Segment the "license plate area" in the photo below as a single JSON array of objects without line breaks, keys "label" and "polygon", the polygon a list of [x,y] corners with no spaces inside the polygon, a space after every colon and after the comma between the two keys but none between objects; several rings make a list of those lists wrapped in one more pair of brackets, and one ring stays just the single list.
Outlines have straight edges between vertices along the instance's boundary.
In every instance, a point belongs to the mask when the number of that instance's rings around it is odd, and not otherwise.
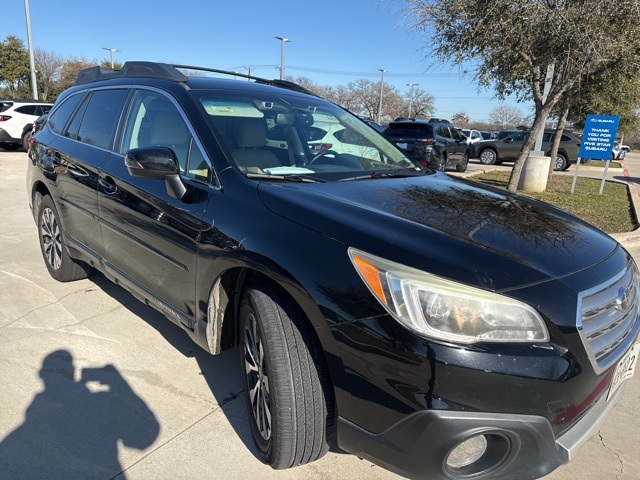
[{"label": "license plate area", "polygon": [[640,352],[640,343],[635,343],[629,350],[620,360],[616,366],[613,374],[608,394],[607,395],[607,401],[611,398],[616,391],[625,381],[633,376]]}]

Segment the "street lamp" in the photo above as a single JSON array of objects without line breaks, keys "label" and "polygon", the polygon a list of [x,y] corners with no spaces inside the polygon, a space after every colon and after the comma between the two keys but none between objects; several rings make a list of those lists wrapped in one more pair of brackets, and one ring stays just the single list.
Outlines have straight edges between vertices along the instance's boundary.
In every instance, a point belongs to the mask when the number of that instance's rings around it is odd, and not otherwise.
[{"label": "street lamp", "polygon": [[119,52],[119,50],[111,48],[103,47],[101,48],[110,52],[110,55],[111,69],[114,69],[114,65],[113,56],[114,52]]},{"label": "street lamp", "polygon": [[281,51],[280,72],[280,78],[282,81],[284,74],[284,46],[285,42],[291,42],[293,41],[289,39],[284,37],[278,36],[273,37],[281,41]]},{"label": "street lamp", "polygon": [[24,0],[25,14],[27,30],[28,42],[29,53],[30,67],[30,74],[32,91],[33,99],[38,100],[36,76],[34,56],[31,33],[30,12],[28,0]]},{"label": "street lamp", "polygon": [[384,73],[388,71],[384,69],[378,69],[381,73],[381,83],[380,88],[379,105],[377,121],[378,124],[380,124],[381,120],[382,105],[383,97],[384,77]]},{"label": "street lamp", "polygon": [[409,109],[408,118],[411,118],[412,108],[413,92],[413,88],[414,86],[418,86],[420,84],[415,83],[405,84],[410,87],[409,94]]}]

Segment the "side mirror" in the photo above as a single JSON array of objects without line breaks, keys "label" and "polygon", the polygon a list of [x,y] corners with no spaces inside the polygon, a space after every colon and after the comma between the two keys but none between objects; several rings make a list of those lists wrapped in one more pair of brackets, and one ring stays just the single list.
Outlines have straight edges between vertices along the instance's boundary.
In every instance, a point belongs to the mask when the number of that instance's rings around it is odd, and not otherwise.
[{"label": "side mirror", "polygon": [[181,199],[186,193],[186,188],[180,178],[180,173],[179,164],[176,156],[172,149],[164,147],[145,147],[129,150],[125,156],[125,164],[129,173],[132,177],[152,179],[165,179],[168,194],[177,199]]}]

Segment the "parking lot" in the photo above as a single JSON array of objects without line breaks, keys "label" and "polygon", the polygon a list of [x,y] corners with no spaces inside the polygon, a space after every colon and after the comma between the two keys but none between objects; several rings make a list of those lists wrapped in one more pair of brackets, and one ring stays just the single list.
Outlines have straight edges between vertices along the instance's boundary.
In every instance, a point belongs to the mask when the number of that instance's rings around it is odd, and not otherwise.
[{"label": "parking lot", "polygon": [[[181,329],[96,272],[88,279],[70,283],[58,283],[49,276],[40,254],[35,226],[28,207],[25,185],[26,152],[0,152],[0,328],[0,470],[12,478],[108,479],[112,478],[267,479],[391,479],[400,477],[355,456],[332,452],[316,463],[286,471],[274,471],[260,462],[252,441],[244,405],[237,349],[214,358],[195,345]],[[637,452],[640,441],[640,372],[628,382],[623,400],[610,415],[599,436],[587,442],[574,461],[545,478],[555,480],[640,479],[640,463]],[[635,245],[630,250],[639,261],[640,249]]]}]

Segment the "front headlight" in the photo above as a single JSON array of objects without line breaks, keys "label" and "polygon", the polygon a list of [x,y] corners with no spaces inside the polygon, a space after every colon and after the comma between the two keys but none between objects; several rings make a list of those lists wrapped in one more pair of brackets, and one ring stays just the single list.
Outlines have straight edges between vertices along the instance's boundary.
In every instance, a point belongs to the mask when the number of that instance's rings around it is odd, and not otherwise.
[{"label": "front headlight", "polygon": [[533,308],[519,301],[497,294],[455,282],[400,264],[349,248],[349,255],[357,271],[370,290],[395,319],[418,334],[429,338],[457,343],[469,344],[477,342],[545,342],[549,340],[548,331],[541,317]]}]

